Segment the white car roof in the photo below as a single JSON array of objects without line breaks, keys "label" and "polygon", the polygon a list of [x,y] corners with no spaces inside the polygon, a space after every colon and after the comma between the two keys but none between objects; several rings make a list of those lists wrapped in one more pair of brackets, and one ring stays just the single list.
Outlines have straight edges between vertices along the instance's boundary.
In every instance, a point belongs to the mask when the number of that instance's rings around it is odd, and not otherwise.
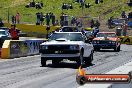
[{"label": "white car roof", "polygon": [[82,32],[54,32],[57,33],[81,33],[82,35]]}]

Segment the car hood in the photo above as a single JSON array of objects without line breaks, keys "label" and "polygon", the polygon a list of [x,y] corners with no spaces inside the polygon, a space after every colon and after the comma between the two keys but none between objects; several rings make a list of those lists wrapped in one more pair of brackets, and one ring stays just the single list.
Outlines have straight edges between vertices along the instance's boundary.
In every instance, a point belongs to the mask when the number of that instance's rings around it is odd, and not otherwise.
[{"label": "car hood", "polygon": [[114,37],[115,38],[107,37],[108,38],[103,37],[100,37],[92,39],[95,40],[108,40],[113,41],[117,41],[118,38]]},{"label": "car hood", "polygon": [[52,40],[54,41],[48,41],[41,44],[42,45],[80,45],[84,43],[83,41],[68,41],[70,40],[64,41],[58,41]]}]

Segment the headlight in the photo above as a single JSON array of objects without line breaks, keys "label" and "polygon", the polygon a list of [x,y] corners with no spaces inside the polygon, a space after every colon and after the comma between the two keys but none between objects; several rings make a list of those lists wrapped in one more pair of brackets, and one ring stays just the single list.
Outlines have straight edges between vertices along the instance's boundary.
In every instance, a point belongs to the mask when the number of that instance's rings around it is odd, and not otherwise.
[{"label": "headlight", "polygon": [[43,45],[42,44],[41,49],[48,49],[48,46],[47,45]]},{"label": "headlight", "polygon": [[117,42],[113,41],[111,42],[114,44]]},{"label": "headlight", "polygon": [[113,44],[117,43],[114,41],[109,41],[109,43]]},{"label": "headlight", "polygon": [[109,43],[112,43],[112,41],[109,41]]},{"label": "headlight", "polygon": [[70,49],[73,50],[78,50],[79,49],[79,45],[70,45]]}]

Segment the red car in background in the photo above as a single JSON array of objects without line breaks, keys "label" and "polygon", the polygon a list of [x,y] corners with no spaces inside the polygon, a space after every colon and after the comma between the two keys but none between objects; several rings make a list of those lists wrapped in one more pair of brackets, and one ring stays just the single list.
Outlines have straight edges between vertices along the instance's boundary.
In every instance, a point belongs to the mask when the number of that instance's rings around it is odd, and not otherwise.
[{"label": "red car in background", "polygon": [[102,49],[114,49],[114,51],[120,51],[120,47],[121,43],[120,42],[120,37],[119,39],[115,32],[99,32],[93,40],[92,43],[95,51]]}]

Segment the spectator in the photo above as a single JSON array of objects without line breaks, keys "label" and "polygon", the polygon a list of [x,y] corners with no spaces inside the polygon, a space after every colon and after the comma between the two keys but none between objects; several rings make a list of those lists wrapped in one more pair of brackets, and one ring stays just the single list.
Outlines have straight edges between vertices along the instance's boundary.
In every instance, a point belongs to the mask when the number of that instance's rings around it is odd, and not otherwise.
[{"label": "spectator", "polygon": [[111,28],[112,28],[112,21],[113,17],[110,17],[108,20],[108,27]]},{"label": "spectator", "polygon": [[42,9],[41,3],[39,2],[37,3],[36,4],[36,9]]},{"label": "spectator", "polygon": [[0,27],[3,27],[4,25],[4,24],[1,18],[0,19]]},{"label": "spectator", "polygon": [[9,32],[11,36],[12,40],[19,40],[19,36],[17,31],[15,27],[16,27],[14,24],[10,26],[12,27],[9,29]]},{"label": "spectator", "polygon": [[15,17],[16,17],[16,21],[18,25],[20,22],[20,14],[18,12]]},{"label": "spectator", "polygon": [[92,33],[95,38],[98,32],[99,32],[99,28],[95,27]]},{"label": "spectator", "polygon": [[40,14],[40,24],[43,25],[44,24],[43,21],[44,23],[44,18],[45,18],[42,12]]},{"label": "spectator", "polygon": [[50,16],[47,12],[46,14],[46,24],[47,26],[50,25]]},{"label": "spectator", "polygon": [[41,13],[39,11],[37,14],[36,12],[37,20],[36,25],[40,25],[40,23]]},{"label": "spectator", "polygon": [[68,15],[66,13],[64,16],[64,26],[68,26]]},{"label": "spectator", "polygon": [[57,19],[55,22],[55,25],[59,25],[59,21]]},{"label": "spectator", "polygon": [[64,13],[62,13],[60,17],[60,25],[63,26],[64,26]]},{"label": "spectator", "polygon": [[127,16],[125,12],[126,11],[122,11],[121,15],[123,19],[124,18],[127,18]]},{"label": "spectator", "polygon": [[16,19],[14,15],[12,17],[12,24],[16,24]]},{"label": "spectator", "polygon": [[75,17],[72,16],[71,22],[71,26],[75,26],[74,25],[76,21]]},{"label": "spectator", "polygon": [[92,29],[94,26],[94,21],[93,18],[90,22],[90,25]]},{"label": "spectator", "polygon": [[85,0],[80,0],[81,6],[84,6],[85,4]]},{"label": "spectator", "polygon": [[128,26],[126,21],[124,21],[123,28],[123,36],[126,36],[127,34]]},{"label": "spectator", "polygon": [[41,0],[40,4],[42,8],[43,6],[43,2]]},{"label": "spectator", "polygon": [[98,20],[96,20],[95,27],[99,28],[100,24]]},{"label": "spectator", "polygon": [[52,13],[51,13],[52,25],[55,26],[55,15]]}]

